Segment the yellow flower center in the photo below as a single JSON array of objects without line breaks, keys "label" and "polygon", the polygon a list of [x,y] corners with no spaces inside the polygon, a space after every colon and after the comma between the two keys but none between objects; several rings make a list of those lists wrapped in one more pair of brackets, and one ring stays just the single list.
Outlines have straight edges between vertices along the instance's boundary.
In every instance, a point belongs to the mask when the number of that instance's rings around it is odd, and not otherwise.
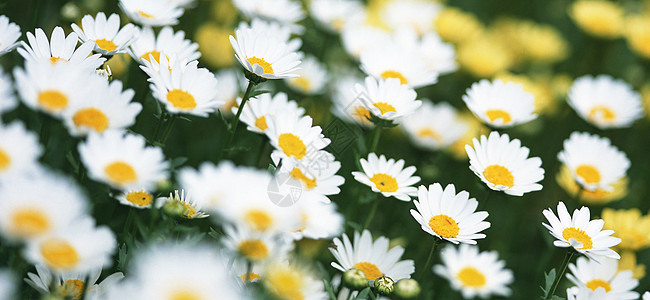
[{"label": "yellow flower center", "polygon": [[120,184],[125,184],[133,182],[137,180],[137,174],[133,167],[127,163],[120,161],[116,161],[106,166],[104,170],[110,182]]},{"label": "yellow flower center", "polygon": [[172,300],[199,300],[204,299],[200,294],[196,292],[189,289],[180,289],[175,291],[171,294],[169,299]]},{"label": "yellow flower center", "polygon": [[95,41],[99,48],[100,48],[109,52],[117,49],[116,44],[112,41],[104,39],[97,39],[99,40],[95,40]]},{"label": "yellow flower center", "polygon": [[505,186],[511,188],[514,184],[514,178],[511,172],[507,168],[500,165],[491,165],[486,168],[483,172],[484,177],[491,183],[495,185]]},{"label": "yellow flower center", "polygon": [[353,268],[360,270],[365,274],[368,280],[374,280],[382,276],[383,276],[383,274],[378,268],[375,264],[368,262],[359,262],[354,265]]},{"label": "yellow flower center", "polygon": [[503,121],[502,125],[503,124],[508,124],[512,121],[510,114],[507,112],[503,110],[497,109],[493,109],[491,110],[487,110],[486,113],[487,117],[489,118],[490,122],[494,122],[498,119],[502,119]]},{"label": "yellow flower center", "polygon": [[310,81],[307,78],[303,77],[296,77],[298,78],[293,78],[289,81],[300,90],[304,92],[308,92],[312,91],[312,85]]},{"label": "yellow flower center", "polygon": [[474,267],[465,267],[459,271],[457,275],[458,279],[462,282],[463,285],[469,287],[478,288],[483,287],[486,283],[486,279],[485,275]]},{"label": "yellow flower center", "polygon": [[66,280],[62,287],[63,289],[61,292],[61,296],[66,297],[70,297],[73,299],[80,299],[82,295],[82,294],[85,284],[84,282],[78,279],[69,279],[71,280]]},{"label": "yellow flower center", "polygon": [[257,64],[263,68],[264,72],[264,74],[274,74],[274,71],[270,63],[266,62],[264,59],[253,56],[253,57],[248,58],[247,60],[253,67],[256,63]]},{"label": "yellow flower center", "polygon": [[267,258],[269,254],[269,251],[266,245],[261,240],[257,239],[251,239],[241,242],[238,246],[238,252],[245,258],[250,260],[259,261]]},{"label": "yellow flower center", "polygon": [[12,228],[15,233],[22,236],[32,237],[47,232],[50,228],[50,221],[47,215],[40,211],[36,209],[30,208],[21,208],[23,209],[18,209],[12,214],[11,219]]},{"label": "yellow flower center", "polygon": [[167,99],[173,106],[182,110],[189,110],[194,109],[197,105],[195,100],[193,96],[187,92],[183,91],[179,89],[176,89],[169,91],[167,95]]},{"label": "yellow flower center", "polygon": [[139,57],[142,59],[151,62],[150,59],[150,54],[156,62],[160,62],[160,57],[161,53],[160,52],[156,50],[152,50]]},{"label": "yellow flower center", "polygon": [[141,16],[145,18],[153,18],[154,16],[141,10],[138,10],[137,13]]},{"label": "yellow flower center", "polygon": [[256,272],[252,272],[249,274],[250,273],[245,273],[240,276],[241,279],[244,283],[248,281],[252,281],[258,279],[262,278],[261,277],[260,275],[255,273]]},{"label": "yellow flower center", "polygon": [[55,268],[62,269],[68,269],[72,268],[78,264],[80,260],[79,256],[75,248],[71,244],[64,240],[56,239],[49,239],[41,244],[40,249],[41,254],[48,265]]},{"label": "yellow flower center", "polygon": [[406,84],[409,82],[408,81],[405,76],[404,76],[399,72],[391,70],[389,70],[382,73],[381,72],[381,77],[386,79],[391,78],[395,78],[399,79],[401,84]]},{"label": "yellow flower center", "polygon": [[359,120],[364,121],[369,121],[371,118],[371,114],[369,110],[361,106],[359,106],[354,110],[354,114]]},{"label": "yellow flower center", "polygon": [[432,129],[428,128],[422,128],[417,132],[417,136],[421,138],[426,138],[433,139],[439,142],[442,141],[442,136]]},{"label": "yellow flower center", "polygon": [[585,250],[592,249],[593,245],[591,238],[583,230],[572,227],[568,227],[563,230],[562,235],[564,239],[568,241],[571,239],[573,239],[582,244],[582,248],[579,249],[581,250]]},{"label": "yellow flower center", "polygon": [[256,209],[252,209],[246,213],[244,218],[252,229],[259,231],[265,231],[269,229],[274,224],[273,219],[266,211]]},{"label": "yellow flower center", "polygon": [[197,212],[196,210],[190,203],[183,201],[178,200],[178,204],[179,203],[183,206],[184,210],[183,212],[183,216],[187,218],[192,218]]},{"label": "yellow flower center", "polygon": [[598,288],[600,287],[604,288],[606,292],[610,292],[612,289],[611,285],[606,281],[599,279],[593,279],[586,283],[586,287],[594,291]]},{"label": "yellow flower center", "polygon": [[290,267],[285,267],[265,273],[265,279],[267,284],[272,288],[269,289],[281,299],[296,300],[302,300],[306,297],[302,294],[303,284],[302,276],[298,271],[294,270]]},{"label": "yellow flower center", "polygon": [[581,165],[576,168],[576,174],[582,178],[588,184],[592,184],[600,182],[601,178],[601,176],[598,170],[594,167],[590,165]]},{"label": "yellow flower center", "polygon": [[47,110],[51,112],[57,112],[62,110],[68,106],[68,99],[66,95],[58,91],[54,90],[45,90],[40,92],[38,96],[38,102],[40,106]]},{"label": "yellow flower center", "polygon": [[306,147],[300,138],[293,134],[289,133],[284,133],[279,136],[279,146],[287,156],[293,156],[298,159],[302,159],[306,154]]},{"label": "yellow flower center", "polygon": [[0,149],[0,171],[4,171],[4,170],[8,169],[11,164],[11,158],[7,152],[6,152],[2,149]]},{"label": "yellow flower center", "polygon": [[380,190],[380,192],[388,192],[386,193],[396,192],[398,189],[398,184],[395,178],[387,174],[383,173],[378,173],[373,175],[370,179],[370,181],[374,183],[376,187],[376,188]]},{"label": "yellow flower center", "polygon": [[64,60],[62,61],[67,61],[67,60],[60,57],[50,57],[50,63],[53,65],[57,64],[59,61]]},{"label": "yellow flower center", "polygon": [[380,102],[372,104],[380,110],[382,116],[388,112],[396,112],[396,111],[395,107],[387,103],[383,102]]},{"label": "yellow flower center", "polygon": [[429,225],[432,230],[439,236],[443,238],[454,238],[458,236],[459,231],[459,227],[453,218],[443,214],[441,214],[432,217],[429,221]]},{"label": "yellow flower center", "polygon": [[309,190],[313,189],[317,184],[316,179],[311,179],[306,176],[299,168],[294,168],[290,173],[291,176],[301,181],[306,187]]},{"label": "yellow flower center", "polygon": [[261,116],[255,120],[255,126],[262,131],[265,131],[268,127],[265,116]]},{"label": "yellow flower center", "polygon": [[600,116],[601,119],[605,121],[610,123],[614,121],[616,117],[615,113],[610,109],[608,107],[602,106],[594,106],[590,111],[588,116],[588,120],[595,121],[597,116]]},{"label": "yellow flower center", "polygon": [[109,121],[107,117],[102,111],[95,108],[84,108],[76,112],[72,118],[74,123],[78,127],[85,126],[91,128],[97,132],[100,133],[107,129],[109,124]]},{"label": "yellow flower center", "polygon": [[152,202],[153,198],[152,194],[148,193],[143,190],[139,190],[141,191],[131,191],[127,193],[126,197],[127,201],[128,201],[138,206],[149,206]]}]

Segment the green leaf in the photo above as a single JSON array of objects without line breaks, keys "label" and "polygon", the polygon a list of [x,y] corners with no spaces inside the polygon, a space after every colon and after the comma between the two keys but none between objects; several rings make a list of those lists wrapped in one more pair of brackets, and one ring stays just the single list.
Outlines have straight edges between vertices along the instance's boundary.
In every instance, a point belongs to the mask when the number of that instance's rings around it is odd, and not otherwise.
[{"label": "green leaf", "polygon": [[354,299],[356,300],[367,299],[367,298],[371,291],[369,286],[361,291],[359,293]]},{"label": "green leaf", "polygon": [[541,285],[540,287],[542,290],[544,294],[542,298],[545,299],[547,298],[554,281],[556,276],[556,271],[553,267],[548,273],[544,273],[545,277],[545,282],[543,288]]},{"label": "green leaf", "polygon": [[127,253],[127,248],[126,244],[122,244],[118,251],[118,269],[122,271],[124,271],[128,260]]},{"label": "green leaf", "polygon": [[323,280],[325,287],[326,290],[328,294],[330,300],[335,300],[337,299],[333,290],[331,283],[326,280]]}]

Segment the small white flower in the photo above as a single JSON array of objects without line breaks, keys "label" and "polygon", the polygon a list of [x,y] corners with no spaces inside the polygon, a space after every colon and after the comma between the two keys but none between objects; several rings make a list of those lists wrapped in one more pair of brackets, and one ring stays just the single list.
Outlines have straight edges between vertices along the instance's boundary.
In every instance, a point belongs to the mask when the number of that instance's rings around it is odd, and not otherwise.
[{"label": "small white flower", "polygon": [[414,88],[422,87],[436,83],[438,75],[434,70],[428,67],[428,64],[420,54],[416,51],[395,43],[380,43],[366,49],[360,55],[361,68],[365,73],[378,79],[397,78],[401,84]]},{"label": "small white flower", "polygon": [[340,194],[340,186],[345,182],[344,178],[336,174],[341,167],[341,163],[335,160],[335,156],[324,150],[310,151],[305,159],[299,160],[288,158],[283,159],[281,168],[281,172],[276,173],[276,177],[288,174],[292,178],[299,182],[303,194],[309,194],[324,203],[330,203],[328,196]]},{"label": "small white flower", "polygon": [[422,101],[416,100],[417,94],[413,89],[406,85],[400,84],[399,80],[395,78],[381,79],[378,80],[370,76],[365,78],[365,86],[358,83],[355,87],[355,91],[365,108],[375,116],[385,120],[395,120],[399,118],[413,114],[421,105]]},{"label": "small white flower", "polygon": [[117,198],[121,204],[141,209],[148,208],[152,206],[153,200],[153,195],[149,192],[148,192],[143,189],[136,188],[132,188],[127,190],[119,195]]},{"label": "small white flower", "polygon": [[174,25],[178,23],[178,18],[183,15],[184,10],[178,3],[174,3],[170,1],[148,0],[119,0],[119,7],[123,10],[132,21],[145,26],[157,26]]},{"label": "small white flower", "polygon": [[235,30],[236,38],[231,35],[230,42],[235,52],[236,57],[242,66],[248,71],[256,75],[265,79],[275,79],[297,77],[296,72],[300,63],[300,58],[298,54],[292,51],[289,45],[281,37],[273,36],[269,36],[267,31],[263,30],[256,30],[249,28],[244,28]]},{"label": "small white flower", "polygon": [[626,300],[637,299],[640,295],[632,290],[638,286],[638,280],[633,279],[633,272],[629,270],[618,271],[619,262],[615,259],[603,257],[596,261],[583,257],[578,257],[576,263],[569,264],[570,274],[566,275],[569,280],[577,286],[581,287],[584,286],[595,292],[599,288],[603,288],[608,296],[616,296],[616,299]]},{"label": "small white flower", "polygon": [[96,44],[92,41],[87,41],[77,48],[78,39],[78,35],[73,32],[66,37],[64,31],[61,27],[57,26],[53,30],[50,41],[41,28],[35,28],[35,35],[30,32],[26,33],[29,44],[21,41],[22,47],[16,50],[28,61],[34,61],[40,63],[48,62],[54,65],[64,61],[69,63],[82,66],[84,69],[93,70],[102,65],[106,60],[99,54],[90,55]]},{"label": "small white flower", "polygon": [[410,196],[417,196],[417,188],[412,185],[420,181],[420,177],[412,175],[416,172],[416,166],[411,166],[404,168],[404,160],[386,159],[385,155],[378,156],[374,153],[370,153],[367,160],[362,158],[360,161],[363,172],[352,172],[352,174],[357,181],[371,187],[372,191],[380,193],[385,197],[394,197],[403,201],[410,201]]},{"label": "small white flower", "polygon": [[[263,134],[268,129],[269,125],[277,116],[281,115],[297,120],[305,114],[304,108],[299,107],[296,101],[288,99],[287,94],[280,92],[272,96],[268,93],[263,94],[250,98],[247,102],[240,117],[241,121],[248,125],[247,129],[252,132]],[[232,107],[231,112],[236,115],[238,107]],[[237,102],[241,103],[241,97]]]},{"label": "small white flower", "polygon": [[0,56],[10,52],[17,47],[20,43],[16,42],[21,35],[20,27],[16,24],[10,21],[6,16],[2,15],[0,18]]},{"label": "small white flower", "polygon": [[457,110],[445,102],[434,104],[428,101],[423,101],[422,106],[414,113],[407,118],[402,118],[400,121],[401,127],[407,134],[412,142],[417,146],[425,149],[434,150],[439,150],[448,147],[460,139],[468,131],[468,126],[459,119]]},{"label": "small white flower", "polygon": [[119,272],[114,273],[103,279],[101,283],[97,283],[102,271],[101,269],[92,270],[86,273],[77,272],[61,274],[52,274],[45,265],[38,264],[35,266],[37,274],[29,272],[24,280],[29,285],[43,295],[50,295],[50,286],[54,284],[53,289],[64,297],[70,297],[73,299],[80,299],[86,285],[89,285],[86,291],[86,299],[103,299],[107,290],[112,288],[120,281],[124,278],[123,273]]},{"label": "small white flower", "polygon": [[355,92],[355,85],[361,81],[359,79],[347,76],[335,81],[334,94],[332,95],[333,105],[331,110],[336,116],[351,123],[355,123],[364,127],[370,127],[374,124],[369,120],[372,116],[369,110],[365,108],[363,101],[358,96]]},{"label": "small white flower", "polygon": [[312,126],[312,118],[308,116],[304,116],[297,119],[290,117],[295,117],[295,114],[281,114],[272,119],[271,122],[267,122],[269,127],[265,132],[270,141],[270,143],[275,149],[271,155],[273,161],[277,166],[281,159],[294,159],[300,161],[308,159],[317,151],[323,149],[330,144],[330,140],[324,137],[320,126]]},{"label": "small white flower", "polygon": [[301,63],[301,69],[296,72],[300,77],[285,79],[289,87],[306,95],[317,94],[323,91],[328,80],[328,74],[325,66],[318,61],[314,56],[306,56]]},{"label": "small white flower", "polygon": [[197,60],[201,55],[198,51],[198,44],[191,41],[185,38],[185,31],[175,31],[169,26],[165,26],[160,31],[156,37],[151,27],[144,27],[140,32],[137,39],[129,46],[129,53],[133,59],[142,64],[150,60],[150,54],[160,65],[160,59],[161,53],[165,53],[166,58],[174,57],[180,61],[190,61]]},{"label": "small white flower", "polygon": [[531,93],[524,91],[523,87],[519,84],[511,82],[504,82],[499,79],[490,82],[487,78],[473,84],[462,97],[464,102],[474,115],[488,125],[499,128],[505,128],[530,121],[538,117],[535,113],[534,97]]},{"label": "small white flower", "polygon": [[71,24],[72,29],[78,34],[81,42],[95,41],[95,51],[104,55],[109,56],[126,52],[126,48],[136,39],[137,29],[133,24],[128,24],[121,28],[119,15],[115,14],[111,14],[108,19],[103,12],[99,12],[94,19],[91,15],[86,15],[81,19],[82,28],[75,24]]}]

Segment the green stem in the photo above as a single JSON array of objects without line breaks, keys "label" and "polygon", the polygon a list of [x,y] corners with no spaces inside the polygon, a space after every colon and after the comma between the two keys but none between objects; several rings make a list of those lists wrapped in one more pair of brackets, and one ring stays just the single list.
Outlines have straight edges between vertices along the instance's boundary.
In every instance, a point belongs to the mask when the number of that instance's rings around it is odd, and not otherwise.
[{"label": "green stem", "polygon": [[222,151],[222,155],[229,150],[232,144],[237,127],[239,123],[239,120],[249,96],[256,84],[252,81],[249,80],[249,83],[245,92],[242,98],[241,104],[239,106],[236,115],[229,128],[228,127],[229,133],[229,137],[227,142],[225,146]]},{"label": "green stem", "polygon": [[556,277],[545,299],[552,299],[553,296],[561,280],[565,273],[569,263],[575,252],[571,249],[569,249],[566,254],[560,270],[561,271],[556,274]]},{"label": "green stem", "polygon": [[370,224],[372,220],[373,219],[378,207],[378,203],[380,202],[380,199],[376,199],[373,204],[370,212],[364,224],[364,225],[363,229],[367,229]]},{"label": "green stem", "polygon": [[172,114],[168,120],[166,124],[167,125],[164,131],[163,132],[162,138],[160,142],[161,142],[161,147],[164,147],[168,138],[177,119],[177,115],[176,114]]},{"label": "green stem", "polygon": [[375,152],[379,142],[382,129],[382,126],[380,125],[376,125],[374,129],[372,134],[370,147],[368,153],[372,153]]},{"label": "green stem", "polygon": [[87,294],[89,286],[90,274],[85,277],[85,278],[83,290],[81,296],[80,300],[85,300],[87,298]]},{"label": "green stem", "polygon": [[440,244],[442,244],[442,240],[440,238],[434,237],[433,245],[432,246],[425,264],[417,280],[421,283],[424,276],[429,268],[433,258],[433,255]]}]

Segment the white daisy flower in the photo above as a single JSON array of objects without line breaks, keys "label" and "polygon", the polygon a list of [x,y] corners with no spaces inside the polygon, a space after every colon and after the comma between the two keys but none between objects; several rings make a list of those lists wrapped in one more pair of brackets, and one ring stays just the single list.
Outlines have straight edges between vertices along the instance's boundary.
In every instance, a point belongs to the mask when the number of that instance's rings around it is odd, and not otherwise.
[{"label": "white daisy flower", "polygon": [[321,93],[325,87],[328,81],[328,74],[325,66],[318,61],[314,56],[305,56],[301,64],[301,68],[296,72],[300,77],[290,78],[285,80],[288,86],[293,89],[304,94],[308,95]]},{"label": "white daisy flower", "polygon": [[591,191],[602,189],[606,191],[611,191],[615,183],[625,176],[627,170],[630,166],[630,162],[626,155],[611,144],[610,139],[587,133],[572,132],[568,140],[564,140],[564,148],[558,155],[558,159],[569,168],[574,179],[585,189]]},{"label": "white daisy flower", "polygon": [[38,159],[44,151],[39,143],[37,135],[27,130],[21,122],[14,122],[8,125],[0,125],[0,179],[10,178],[19,174],[35,170],[39,168]]},{"label": "white daisy flower", "polygon": [[458,118],[458,113],[454,107],[445,102],[434,104],[428,101],[423,101],[422,106],[415,112],[407,118],[400,119],[401,128],[405,131],[410,139],[415,145],[424,149],[435,150],[439,150],[448,147],[463,137],[468,130],[468,126]]},{"label": "white daisy flower", "polygon": [[310,14],[318,23],[326,29],[332,32],[341,32],[349,22],[359,21],[355,19],[362,18],[364,11],[364,7],[362,2],[357,0],[312,0],[309,6]]},{"label": "white daisy flower", "polygon": [[456,61],[456,52],[454,46],[451,44],[446,43],[434,32],[429,32],[419,37],[417,33],[411,30],[398,30],[394,35],[395,42],[418,53],[426,62],[427,67],[437,73],[441,74],[445,74],[453,72],[458,68]]},{"label": "white daisy flower", "polygon": [[158,0],[120,0],[119,3],[120,8],[125,12],[130,20],[144,26],[156,26],[174,25],[178,23],[178,18],[183,15],[184,9],[177,4],[175,4],[169,1],[166,3],[162,3]]},{"label": "white daisy flower", "polygon": [[400,260],[404,250],[400,245],[389,249],[389,239],[382,236],[378,237],[374,242],[370,232],[366,229],[361,234],[355,231],[353,244],[345,233],[341,239],[337,238],[333,240],[335,247],[328,248],[338,262],[331,262],[331,266],[343,272],[353,268],[363,271],[369,281],[373,281],[378,278],[384,276],[389,277],[396,282],[401,279],[408,278],[414,273],[415,269],[413,260]]},{"label": "white daisy flower", "polygon": [[295,159],[299,161],[310,158],[316,151],[323,149],[330,144],[330,140],[324,137],[320,126],[312,126],[312,118],[308,116],[304,116],[297,119],[291,119],[292,114],[283,114],[278,115],[267,123],[269,127],[265,132],[270,141],[270,144],[275,148],[271,156],[276,166],[281,159]]},{"label": "white daisy flower", "polygon": [[0,67],[0,115],[6,112],[13,110],[18,104],[14,96],[13,91],[13,86],[12,81],[8,74],[3,71],[2,67]]},{"label": "white daisy flower", "polygon": [[536,118],[534,100],[534,96],[530,93],[525,91],[520,84],[512,82],[507,82],[497,79],[491,83],[487,78],[473,84],[462,97],[464,102],[473,114],[485,123],[493,127],[500,128],[505,128],[530,121]]},{"label": "white daisy flower", "polygon": [[116,240],[114,234],[109,228],[104,226],[96,227],[93,219],[88,216],[76,218],[73,224],[42,239],[30,240],[26,246],[24,253],[26,260],[34,264],[43,264],[56,273],[75,272],[86,273],[94,269],[110,266],[112,262],[111,258],[116,248]]},{"label": "white daisy flower", "polygon": [[41,28],[35,28],[35,35],[30,32],[26,33],[29,44],[21,41],[21,48],[16,49],[27,61],[45,62],[49,62],[56,65],[60,62],[69,62],[73,64],[82,66],[84,69],[93,70],[99,67],[105,62],[105,58],[102,58],[100,54],[91,55],[96,43],[91,41],[87,41],[77,48],[78,39],[78,35],[72,31],[66,38],[64,30],[58,26],[53,29],[50,42]]},{"label": "white daisy flower", "polygon": [[16,277],[12,271],[8,269],[4,268],[0,270],[0,299],[15,299],[17,287],[18,286],[17,282]]},{"label": "white daisy flower", "polygon": [[633,272],[629,270],[618,271],[619,260],[608,258],[602,258],[597,261],[590,260],[584,257],[578,257],[575,265],[572,263],[568,266],[571,273],[566,275],[569,280],[577,286],[584,286],[594,291],[599,288],[603,288],[608,296],[616,296],[617,299],[625,300],[626,299],[638,299],[640,295],[632,290],[638,286],[638,280],[633,278]]},{"label": "white daisy flower", "polygon": [[340,194],[340,186],[345,182],[344,178],[336,174],[341,167],[341,163],[335,160],[335,156],[324,150],[309,151],[305,159],[300,161],[293,159],[284,159],[281,168],[281,172],[277,173],[276,177],[288,174],[292,178],[299,182],[302,188],[302,193],[312,195],[324,203],[331,203],[327,196]]},{"label": "white daisy flower", "polygon": [[[244,108],[240,117],[241,121],[248,125],[247,127],[248,131],[263,134],[269,127],[268,123],[279,115],[282,115],[296,121],[305,114],[304,108],[298,106],[297,102],[293,100],[289,100],[287,94],[279,92],[273,96],[269,93],[262,94],[255,97],[250,98]],[[234,106],[231,110],[233,114],[236,114],[238,108]],[[237,103],[241,103],[241,98],[237,98]]]},{"label": "white daisy flower", "polygon": [[392,0],[385,3],[380,12],[381,18],[390,28],[397,29],[407,28],[421,35],[427,33],[435,31],[434,24],[432,20],[436,19],[438,14],[443,8],[441,4],[436,2],[413,0]]},{"label": "white daisy flower", "polygon": [[185,38],[185,32],[181,30],[175,32],[170,26],[165,26],[160,31],[156,37],[154,30],[150,27],[145,27],[141,29],[137,39],[129,46],[129,53],[133,59],[142,64],[149,60],[150,54],[160,64],[160,54],[164,52],[167,57],[174,57],[180,61],[190,61],[197,60],[201,55],[198,51],[199,45]]},{"label": "white daisy flower", "polygon": [[150,88],[155,98],[165,105],[167,110],[172,113],[185,113],[202,117],[206,117],[224,103],[218,102],[217,80],[213,74],[205,68],[198,68],[198,61],[193,61],[187,64],[182,63],[178,60],[170,61],[164,57],[160,57],[160,65],[155,61],[144,61],[145,65],[140,67],[149,75]]},{"label": "white daisy flower", "polygon": [[10,21],[9,18],[4,15],[0,15],[0,56],[10,52],[21,43],[16,42],[21,35],[20,27],[16,24]]},{"label": "white daisy flower", "polygon": [[509,195],[518,196],[523,196],[524,193],[541,190],[543,185],[536,183],[543,179],[545,171],[541,167],[542,160],[538,157],[529,157],[529,149],[521,145],[520,139],[515,139],[511,140],[507,134],[500,135],[494,130],[487,138],[484,134],[480,138],[480,142],[475,137],[473,140],[473,148],[469,145],[465,145],[465,149],[470,160],[470,168],[490,189],[503,192]]},{"label": "white daisy flower", "polygon": [[620,243],[621,239],[611,236],[615,232],[612,230],[602,230],[604,223],[603,219],[590,220],[590,212],[588,207],[583,207],[574,211],[573,216],[570,215],[564,203],[560,201],[557,207],[557,217],[550,208],[543,211],[544,215],[550,224],[542,223],[557,240],[553,242],[556,247],[571,247],[580,253],[585,255],[592,259],[598,260],[603,256],[616,259],[620,259],[620,255],[610,248]]},{"label": "white daisy flower", "polygon": [[422,101],[416,100],[417,94],[411,87],[401,84],[399,80],[395,78],[381,79],[378,80],[370,76],[365,78],[365,86],[358,83],[355,87],[355,92],[367,110],[368,110],[375,116],[385,120],[392,120],[412,114],[421,106]]},{"label": "white daisy flower", "polygon": [[107,184],[117,189],[126,190],[133,188],[143,188],[148,190],[153,188],[157,182],[166,179],[166,170],[168,166],[161,149],[157,147],[147,147],[145,139],[141,135],[126,134],[116,131],[107,131],[102,134],[90,134],[84,143],[79,144],[78,149],[81,159],[88,171],[88,176],[93,179]]},{"label": "white daisy flower", "polygon": [[490,222],[483,221],[488,217],[488,213],[484,211],[477,212],[478,202],[475,198],[469,198],[469,193],[465,191],[461,191],[457,195],[454,184],[449,184],[443,189],[439,182],[429,186],[428,189],[424,186],[420,186],[418,192],[418,200],[413,200],[417,210],[410,209],[411,214],[420,225],[424,231],[436,237],[447,240],[456,244],[461,243],[476,244],[475,240],[485,238],[485,234],[478,233],[490,227]]},{"label": "white daisy flower", "polygon": [[290,27],[284,24],[271,21],[266,21],[262,19],[255,18],[251,20],[250,24],[246,22],[240,22],[236,30],[251,30],[255,32],[264,32],[263,36],[264,35],[271,36],[287,44],[287,52],[297,52],[302,57],[303,53],[298,52],[302,44],[302,40],[298,38],[291,38],[293,33]]},{"label": "white daisy flower", "polygon": [[336,209],[336,205],[333,203],[327,204],[322,202],[317,197],[313,197],[307,194],[301,196],[300,201],[296,202],[296,209],[300,218],[299,226],[292,232],[292,236],[296,241],[304,238],[313,239],[326,239],[340,235],[343,229],[344,218]]},{"label": "white daisy flower", "polygon": [[465,244],[461,244],[457,249],[451,246],[445,247],[441,252],[442,265],[435,265],[433,269],[435,273],[449,280],[453,288],[460,291],[465,299],[477,297],[486,298],[492,295],[503,296],[507,297],[512,293],[508,285],[514,281],[513,272],[505,268],[505,262],[498,259],[498,253],[495,251],[489,251],[479,252],[478,247]]},{"label": "white daisy flower", "polygon": [[438,73],[427,67],[429,65],[419,53],[398,44],[390,43],[382,43],[366,49],[362,52],[360,57],[361,69],[369,75],[378,79],[397,78],[401,84],[416,88],[433,84],[437,82]]},{"label": "white daisy flower", "polygon": [[94,19],[91,15],[86,15],[81,19],[82,28],[75,24],[71,24],[72,29],[78,34],[79,38],[82,42],[95,41],[95,51],[105,56],[110,56],[126,52],[127,48],[137,37],[137,29],[131,22],[120,29],[120,19],[118,14],[111,14],[108,19],[103,12],[99,12]]},{"label": "white daisy flower", "polygon": [[377,45],[385,45],[392,42],[390,33],[383,29],[372,26],[361,20],[366,19],[366,16],[362,16],[360,21],[354,22],[350,22],[346,25],[341,33],[342,43],[344,48],[349,55],[354,58],[359,59],[362,53],[364,53],[367,49],[371,49]]},{"label": "white daisy flower", "polygon": [[333,94],[331,97],[334,104],[331,109],[333,114],[346,121],[351,123],[355,123],[364,127],[372,127],[373,124],[370,120],[372,116],[369,110],[365,108],[364,104],[355,92],[355,85],[362,81],[359,79],[347,76],[335,81]]},{"label": "white daisy flower", "polygon": [[[617,295],[613,295],[606,292],[606,291],[603,287],[599,287],[593,290],[585,286],[574,286],[567,289],[567,300],[618,300]],[[643,300],[647,300],[644,297]]]},{"label": "white daisy flower", "polygon": [[601,129],[630,127],[637,120],[644,116],[644,112],[640,94],[634,91],[631,86],[622,80],[615,79],[608,75],[600,75],[596,77],[586,75],[576,79],[572,85],[568,93],[568,103],[578,114],[584,120]]},{"label": "white daisy flower", "polygon": [[185,190],[181,190],[179,194],[179,190],[174,190],[174,193],[170,192],[169,197],[161,197],[156,200],[156,207],[159,208],[164,207],[168,207],[170,211],[177,211],[179,214],[181,216],[188,219],[196,219],[205,218],[209,216],[209,214],[205,213],[199,203],[195,201],[191,200],[190,193],[185,194]]},{"label": "white daisy flower", "polygon": [[8,178],[3,182],[0,191],[0,206],[4,209],[0,210],[0,232],[5,237],[12,240],[38,239],[66,229],[72,223],[77,221],[86,210],[86,198],[79,188],[72,182],[60,175],[42,171],[33,174]]},{"label": "white daisy flower", "polygon": [[102,299],[107,290],[111,288],[124,278],[123,273],[119,272],[114,273],[106,277],[101,283],[97,283],[102,271],[101,269],[91,270],[88,274],[76,272],[77,273],[56,274],[52,274],[45,265],[36,264],[36,273],[28,272],[24,281],[42,295],[50,295],[50,286],[54,283],[53,290],[63,297],[69,297],[73,299],[80,299],[86,284],[89,285],[86,291],[86,299]]},{"label": "white daisy flower", "polygon": [[[246,82],[243,76],[238,76],[242,73],[238,73],[233,69],[226,69],[215,74],[217,81],[217,89],[219,92],[217,96],[219,102],[224,103],[218,108],[222,115],[227,116],[232,115],[232,109],[238,107],[237,101],[240,94],[246,87],[241,87],[242,83]],[[253,98],[249,98],[247,105],[248,106]],[[243,115],[246,110],[241,114]]]},{"label": "white daisy flower", "polygon": [[225,236],[222,241],[225,248],[238,257],[257,264],[267,261],[276,257],[286,257],[293,245],[286,239],[260,232],[254,232],[241,227],[234,227],[226,224],[223,228]]},{"label": "white daisy flower", "polygon": [[94,96],[87,99],[83,102],[74,103],[70,108],[65,110],[63,114],[63,118],[66,126],[71,135],[78,136],[82,136],[92,132],[100,133],[110,129],[117,129],[122,130],[133,125],[137,116],[142,111],[142,105],[137,102],[131,102],[135,93],[132,89],[122,90],[122,82],[118,80],[114,80],[110,83],[99,76],[90,76],[85,82],[94,92]]},{"label": "white daisy flower", "polygon": [[[224,161],[217,166],[209,162],[202,163],[197,170],[187,167],[180,170],[177,176],[180,186],[192,191],[193,198],[203,209],[220,216],[224,216],[223,206],[230,201],[235,199],[233,194],[239,191],[230,188],[242,182],[248,182],[256,176],[262,174],[252,168],[236,167],[229,161]],[[267,175],[264,179],[270,179]]]},{"label": "white daisy flower", "polygon": [[262,19],[273,21],[289,25],[296,23],[304,18],[305,18],[305,13],[302,8],[300,1],[292,0],[277,0],[272,2],[263,0],[233,0],[233,3],[237,8],[241,12],[249,19],[261,18]]},{"label": "white daisy flower", "polygon": [[370,153],[367,160],[362,158],[360,161],[363,172],[351,172],[355,180],[371,187],[372,191],[381,193],[385,197],[394,197],[403,201],[411,201],[410,196],[417,196],[417,188],[412,186],[421,180],[419,176],[413,176],[416,170],[415,166],[404,167],[405,162],[401,159],[397,161],[391,158],[387,160],[384,155],[378,156],[374,153]]},{"label": "white daisy flower", "polygon": [[133,207],[142,209],[151,207],[153,200],[153,196],[151,193],[140,188],[133,188],[127,190],[119,195],[117,199],[121,204]]},{"label": "white daisy flower", "polygon": [[278,261],[274,263],[269,263],[264,269],[264,275],[262,282],[266,290],[268,291],[279,299],[293,299],[316,300],[326,299],[328,297],[324,287],[323,280],[315,276],[314,272],[307,268],[298,264]]},{"label": "white daisy flower", "polygon": [[[267,31],[255,30],[248,28],[235,30],[236,38],[231,35],[230,42],[235,52],[235,56],[244,68],[255,75],[264,79],[275,79],[297,77],[296,72],[300,63],[300,56],[296,53],[290,50],[290,46],[279,37],[267,35]],[[273,5],[276,5],[274,1]]]}]

